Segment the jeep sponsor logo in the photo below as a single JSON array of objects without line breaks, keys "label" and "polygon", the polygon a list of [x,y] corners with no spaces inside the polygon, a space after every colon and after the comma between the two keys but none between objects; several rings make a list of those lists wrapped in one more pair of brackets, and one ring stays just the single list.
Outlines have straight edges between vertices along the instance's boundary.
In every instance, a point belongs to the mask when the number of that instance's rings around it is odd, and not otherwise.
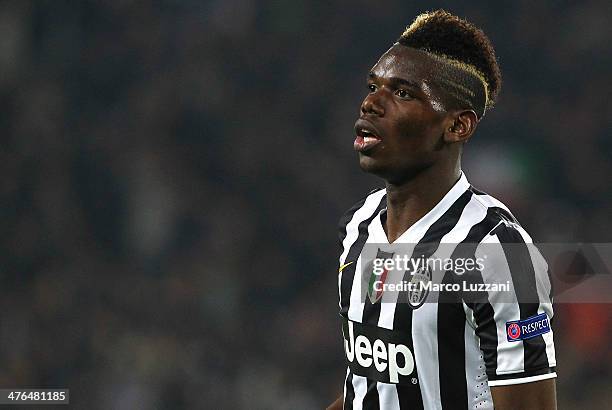
[{"label": "jeep sponsor logo", "polygon": [[411,375],[415,370],[415,363],[413,355],[408,346],[397,340],[398,332],[353,322],[345,319],[343,328],[345,353],[351,369],[354,374],[364,376],[381,382],[398,384],[409,383],[414,384],[414,381],[404,380],[405,376]]}]

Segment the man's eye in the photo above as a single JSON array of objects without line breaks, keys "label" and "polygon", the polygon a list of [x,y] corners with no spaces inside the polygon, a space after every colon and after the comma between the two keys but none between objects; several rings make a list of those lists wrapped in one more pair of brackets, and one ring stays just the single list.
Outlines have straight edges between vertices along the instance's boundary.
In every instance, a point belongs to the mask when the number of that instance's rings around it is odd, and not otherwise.
[{"label": "man's eye", "polygon": [[409,98],[410,96],[410,95],[406,90],[400,89],[396,91],[396,95],[397,95],[401,98]]},{"label": "man's eye", "polygon": [[372,91],[372,93],[376,91],[376,85],[372,84],[368,84],[368,88],[371,93]]}]

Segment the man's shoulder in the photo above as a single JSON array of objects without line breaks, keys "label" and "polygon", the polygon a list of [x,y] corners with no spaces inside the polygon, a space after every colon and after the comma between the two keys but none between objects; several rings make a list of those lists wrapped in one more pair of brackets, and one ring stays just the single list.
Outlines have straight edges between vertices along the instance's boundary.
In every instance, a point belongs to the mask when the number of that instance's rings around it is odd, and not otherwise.
[{"label": "man's shoulder", "polygon": [[[342,230],[346,229],[346,225],[350,222],[354,215],[358,212],[371,214],[385,204],[386,192],[386,187],[380,187],[372,190],[365,195],[358,201],[352,205],[349,209],[344,212],[339,221],[339,228]],[[370,215],[367,215],[365,219]]]},{"label": "man's shoulder", "polygon": [[489,226],[489,231],[485,238],[495,237],[503,242],[509,241],[512,242],[532,242],[531,238],[507,206],[502,201],[487,193],[479,190],[473,187],[470,187],[475,202],[486,210],[486,215],[482,222]]}]

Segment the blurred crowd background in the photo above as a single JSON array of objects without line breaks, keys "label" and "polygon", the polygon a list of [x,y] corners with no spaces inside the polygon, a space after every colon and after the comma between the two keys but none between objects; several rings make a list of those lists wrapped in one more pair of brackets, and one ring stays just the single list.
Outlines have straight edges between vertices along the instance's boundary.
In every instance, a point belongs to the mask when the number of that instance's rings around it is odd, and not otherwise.
[{"label": "blurred crowd background", "polygon": [[[464,4],[421,2],[215,0],[211,1],[0,1],[0,163],[3,171],[0,186],[0,387],[69,387],[72,407],[87,409],[321,409],[340,394],[345,370],[337,305],[337,222],[341,214],[381,181],[361,173],[352,146],[354,121],[366,90],[365,73],[420,11],[443,7],[481,26],[494,42],[505,80],[497,107],[489,112],[466,149],[463,168],[473,184],[505,201],[537,242],[612,242],[612,150],[610,89],[611,47],[610,9],[607,1],[516,1],[505,4],[477,1]],[[555,326],[558,363],[558,395],[561,409],[605,409],[611,401],[610,305],[557,305]]]}]

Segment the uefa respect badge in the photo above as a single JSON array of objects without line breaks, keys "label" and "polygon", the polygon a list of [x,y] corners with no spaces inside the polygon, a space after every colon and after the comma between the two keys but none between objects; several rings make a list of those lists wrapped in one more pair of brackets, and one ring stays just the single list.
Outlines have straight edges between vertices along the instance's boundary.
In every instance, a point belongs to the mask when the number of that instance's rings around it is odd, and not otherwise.
[{"label": "uefa respect badge", "polygon": [[550,321],[546,313],[543,313],[523,320],[513,321],[506,322],[506,328],[507,340],[510,342],[514,342],[528,339],[550,332]]}]

